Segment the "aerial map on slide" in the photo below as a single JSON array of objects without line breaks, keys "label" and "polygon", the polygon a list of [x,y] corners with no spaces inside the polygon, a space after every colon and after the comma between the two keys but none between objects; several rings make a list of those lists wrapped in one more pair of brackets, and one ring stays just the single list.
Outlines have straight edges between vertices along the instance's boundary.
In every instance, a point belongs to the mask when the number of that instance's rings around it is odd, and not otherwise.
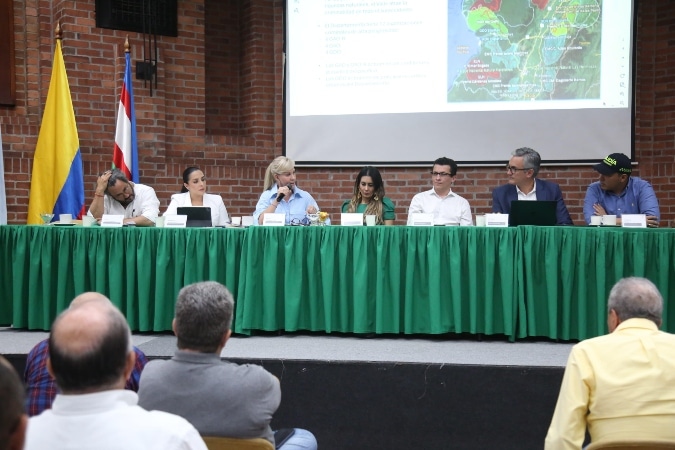
[{"label": "aerial map on slide", "polygon": [[447,102],[530,101],[596,99],[600,97],[601,30],[601,0],[448,0],[448,79]]}]

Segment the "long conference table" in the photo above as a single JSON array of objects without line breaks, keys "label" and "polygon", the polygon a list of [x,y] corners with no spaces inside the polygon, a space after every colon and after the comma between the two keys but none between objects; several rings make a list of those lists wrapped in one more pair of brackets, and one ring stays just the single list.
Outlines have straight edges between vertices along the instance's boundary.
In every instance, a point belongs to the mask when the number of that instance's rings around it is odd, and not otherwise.
[{"label": "long conference table", "polygon": [[96,291],[105,294],[122,310],[134,332],[170,331],[177,294],[182,286],[202,280],[216,280],[226,285],[236,298],[233,332],[247,334],[256,331],[316,331],[320,332],[432,334],[461,333],[508,336],[512,340],[534,336],[576,341],[606,333],[606,299],[613,284],[624,276],[642,276],[654,281],[665,298],[663,330],[675,331],[675,311],[669,307],[669,299],[675,298],[675,229],[636,229],[580,227],[524,227],[508,228],[449,227],[285,227],[217,228],[123,228],[36,226],[0,226],[0,324],[20,328],[48,330],[54,318],[79,292]]}]

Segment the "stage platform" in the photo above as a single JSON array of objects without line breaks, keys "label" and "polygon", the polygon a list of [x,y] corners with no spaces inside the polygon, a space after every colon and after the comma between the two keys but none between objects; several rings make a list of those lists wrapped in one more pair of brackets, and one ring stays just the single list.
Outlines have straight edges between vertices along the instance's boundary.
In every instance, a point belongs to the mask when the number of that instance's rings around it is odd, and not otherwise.
[{"label": "stage platform", "polygon": [[[488,337],[457,335],[425,336],[379,335],[372,337],[354,335],[299,333],[274,335],[232,336],[221,356],[237,362],[261,364],[281,379],[282,403],[273,421],[273,427],[303,427],[315,432],[321,449],[540,449],[553,411],[564,368],[572,343],[533,340],[510,342],[504,337]],[[26,355],[36,343],[47,337],[48,333],[0,328],[0,351],[20,370],[24,368]],[[150,358],[169,358],[175,350],[175,337],[169,334],[134,334],[133,341]]]}]

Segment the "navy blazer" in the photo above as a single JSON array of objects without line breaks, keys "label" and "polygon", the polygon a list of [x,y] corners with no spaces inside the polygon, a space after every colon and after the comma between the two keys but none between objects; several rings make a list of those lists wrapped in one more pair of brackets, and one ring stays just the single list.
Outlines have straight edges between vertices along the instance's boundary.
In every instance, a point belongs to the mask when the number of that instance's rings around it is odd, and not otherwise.
[{"label": "navy blazer", "polygon": [[[558,184],[551,182],[535,178],[536,186],[536,196],[537,200],[552,201],[557,201],[557,207],[556,214],[557,218],[557,224],[562,225],[573,225],[573,222],[562,197],[562,193]],[[492,193],[493,200],[492,211],[496,213],[510,214],[511,202],[518,199],[516,186],[511,184],[507,184],[495,188]]]}]

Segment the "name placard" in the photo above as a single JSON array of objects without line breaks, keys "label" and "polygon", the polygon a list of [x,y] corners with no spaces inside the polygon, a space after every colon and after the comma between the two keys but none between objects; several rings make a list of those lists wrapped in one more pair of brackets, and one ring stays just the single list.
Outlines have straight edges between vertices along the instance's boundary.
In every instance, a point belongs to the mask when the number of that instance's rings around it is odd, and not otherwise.
[{"label": "name placard", "polygon": [[185,228],[187,221],[187,215],[164,215],[165,219],[164,220],[164,228]]},{"label": "name placard", "polygon": [[284,213],[265,213],[263,216],[263,220],[262,225],[265,226],[285,226],[286,216]]},{"label": "name placard", "polygon": [[100,225],[102,227],[123,227],[124,215],[103,214]]},{"label": "name placard", "polygon": [[621,223],[622,227],[645,228],[647,227],[646,214],[623,214],[621,217]]},{"label": "name placard", "polygon": [[485,227],[508,227],[509,218],[508,214],[490,213],[485,215],[485,223],[486,221]]},{"label": "name placard", "polygon": [[411,221],[410,226],[434,226],[434,219],[433,214],[423,213],[412,213],[411,216]]},{"label": "name placard", "polygon": [[341,213],[341,219],[340,217],[341,226],[363,226],[364,216],[360,213]]}]

